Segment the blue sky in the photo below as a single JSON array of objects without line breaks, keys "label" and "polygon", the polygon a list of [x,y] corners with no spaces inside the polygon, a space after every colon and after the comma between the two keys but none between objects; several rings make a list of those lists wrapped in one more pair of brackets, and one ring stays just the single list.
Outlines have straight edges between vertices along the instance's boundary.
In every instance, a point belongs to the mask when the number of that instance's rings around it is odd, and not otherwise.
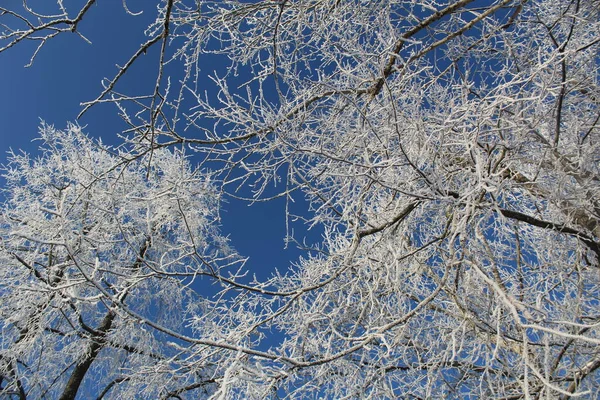
[{"label": "blue sky", "polygon": [[[75,34],[63,34],[48,42],[40,52],[32,66],[26,67],[37,43],[22,43],[0,54],[0,148],[0,163],[5,164],[7,151],[21,149],[31,153],[36,151],[38,144],[33,140],[37,137],[40,119],[61,129],[75,120],[82,108],[79,103],[94,99],[102,91],[101,78],[113,78],[117,70],[116,64],[123,65],[145,39],[143,31],[154,18],[156,4],[151,2],[129,0],[127,4],[131,11],[145,10],[141,16],[135,17],[126,14],[120,1],[99,1],[89,12],[78,27],[79,31],[92,41],[92,46]],[[252,273],[265,279],[275,267],[283,271],[301,253],[292,247],[284,251],[285,221],[285,201],[281,199],[265,203],[257,203],[250,207],[239,201],[228,199],[222,213],[222,231],[231,238],[233,246],[244,256],[250,256],[248,266]],[[124,127],[113,105],[100,105],[89,110],[78,122],[89,135],[102,138],[105,143],[118,143],[116,134]],[[156,67],[152,53],[148,52],[143,61],[132,68],[117,88],[127,92],[150,92],[156,79]],[[210,65],[211,70],[218,67],[218,62]]]}]

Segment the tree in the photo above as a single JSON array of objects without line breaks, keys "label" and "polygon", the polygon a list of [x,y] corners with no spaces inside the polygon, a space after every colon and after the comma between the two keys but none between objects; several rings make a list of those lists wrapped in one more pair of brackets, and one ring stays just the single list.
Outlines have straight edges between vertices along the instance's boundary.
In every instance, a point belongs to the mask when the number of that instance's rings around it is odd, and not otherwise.
[{"label": "tree", "polygon": [[[72,279],[93,291],[82,296],[64,295],[69,305],[81,297],[103,303],[95,307],[95,328],[86,322],[67,336],[81,347],[52,353],[64,366],[63,380],[86,361],[100,368],[103,349],[134,358],[144,373],[103,374],[102,379],[122,380],[123,390],[160,393],[145,371],[165,371],[166,397],[201,396],[187,391],[202,388],[208,397],[449,398],[565,398],[596,395],[600,387],[600,303],[599,106],[600,7],[597,1],[395,1],[323,0],[241,1],[160,1],[156,22],[147,30],[149,38],[106,85],[96,100],[84,104],[83,112],[106,101],[116,104],[128,126],[127,153],[98,167],[99,182],[109,182],[122,165],[135,165],[145,188],[160,184],[162,175],[152,172],[155,158],[171,165],[174,149],[194,150],[204,161],[199,165],[214,184],[205,191],[267,201],[275,189],[278,196],[306,198],[310,209],[288,217],[324,229],[323,239],[294,265],[263,282],[246,280],[243,268],[231,278],[214,265],[227,265],[218,252],[206,264],[197,257],[196,231],[181,227],[198,216],[192,207],[174,213],[175,222],[164,227],[162,244],[150,256],[144,244],[155,228],[145,228],[135,241],[114,229],[106,230],[138,245],[125,245],[133,270],[151,268],[164,255],[185,272],[189,268],[219,282],[223,289],[217,297],[199,296],[181,275],[169,281],[188,296],[181,305],[214,308],[209,315],[191,309],[176,319],[182,329],[168,329],[159,316],[140,314],[129,300],[129,280],[102,282],[84,270],[110,261],[114,255],[88,258]],[[30,258],[49,257],[60,248],[64,263],[77,257],[69,241],[85,243],[92,218],[61,231],[74,236],[57,242],[58,225],[46,216],[35,219],[48,224],[23,238],[23,217],[7,219],[3,243],[5,263],[5,282],[25,281],[16,277],[54,264]],[[83,16],[92,15],[94,0],[89,0],[74,14],[32,18],[33,12],[1,9],[6,20],[2,51],[33,36],[43,44],[64,32],[78,31]],[[148,49],[159,46],[157,83],[149,95],[117,92],[119,81]],[[23,326],[3,314],[3,325],[15,332],[3,351],[3,375],[14,383],[2,387],[24,396],[18,377],[21,347],[38,355],[41,349],[18,339]],[[146,321],[124,331],[141,335],[146,324],[154,330],[144,337],[152,351],[111,346],[108,337],[119,332],[111,312],[127,321]],[[14,303],[31,302],[29,315],[53,315],[36,296],[18,290]],[[201,64],[219,57],[229,60],[230,70],[213,74],[209,85]],[[216,233],[198,235],[219,249],[226,245]],[[169,250],[180,245],[183,236],[195,251],[181,250],[180,259]],[[31,373],[54,388],[47,367]],[[177,79],[167,79],[167,66],[181,65]],[[17,204],[35,204],[37,189]],[[210,218],[197,226],[207,229],[215,223]],[[161,289],[151,289],[147,294],[160,299]],[[133,216],[112,223],[125,227]],[[31,249],[36,237],[44,251]],[[145,207],[163,203],[154,196]],[[55,349],[69,348],[65,339]]]},{"label": "tree", "polygon": [[[1,362],[4,393],[11,393],[18,398],[74,398],[85,379],[94,396],[111,392],[114,397],[131,398],[137,395],[156,397],[190,380],[198,380],[197,387],[210,386],[212,369],[207,359],[205,368],[182,379],[170,360],[181,351],[175,332],[196,331],[187,323],[215,318],[213,304],[191,288],[205,276],[217,277],[223,268],[232,267],[239,261],[215,230],[215,196],[208,177],[191,168],[184,155],[160,150],[150,156],[129,160],[126,153],[104,147],[83,135],[79,127],[72,125],[64,133],[44,124],[41,130],[44,153],[33,161],[26,155],[12,155],[7,168],[7,198],[2,223],[2,301],[0,309],[3,335]],[[156,386],[147,386],[146,379],[155,380]],[[167,335],[176,336],[165,342]],[[211,329],[204,325],[206,335]]]}]

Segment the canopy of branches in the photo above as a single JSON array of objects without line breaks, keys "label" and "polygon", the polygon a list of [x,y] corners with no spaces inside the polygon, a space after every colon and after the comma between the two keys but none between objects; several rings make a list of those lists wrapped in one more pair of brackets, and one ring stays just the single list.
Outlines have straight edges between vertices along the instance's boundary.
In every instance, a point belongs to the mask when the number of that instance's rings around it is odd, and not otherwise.
[{"label": "canopy of branches", "polygon": [[[5,168],[4,204],[0,218],[0,395],[13,399],[135,398],[218,399],[243,398],[477,398],[520,399],[591,398],[600,392],[600,7],[598,0],[263,0],[257,1],[157,0],[156,21],[145,30],[147,38],[105,83],[96,99],[83,104],[82,112],[111,102],[127,126],[115,148],[85,136],[76,124],[63,131],[42,125],[42,155],[12,154]],[[261,281],[219,230],[219,206],[230,195],[250,202],[300,198],[307,209],[286,214],[290,224],[306,223],[324,234],[298,259]],[[31,40],[37,44],[32,63],[49,42],[75,32],[85,38],[85,21],[93,19],[97,1],[58,0],[53,10],[28,2],[0,6],[0,54]],[[156,84],[140,94],[121,84],[135,64],[156,68]],[[229,64],[227,70],[202,69],[216,59]],[[133,1],[122,3],[130,18],[137,18]],[[290,228],[287,242],[302,244]]]}]

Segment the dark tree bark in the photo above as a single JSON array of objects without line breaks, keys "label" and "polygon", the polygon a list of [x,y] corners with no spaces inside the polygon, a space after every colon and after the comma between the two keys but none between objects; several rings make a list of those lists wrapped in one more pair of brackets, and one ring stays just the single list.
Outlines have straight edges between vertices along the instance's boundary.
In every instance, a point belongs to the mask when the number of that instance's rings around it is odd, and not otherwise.
[{"label": "dark tree bark", "polygon": [[87,350],[85,358],[80,361],[75,367],[59,399],[62,400],[74,400],[81,384],[91,365],[103,347],[105,342],[105,336],[111,327],[115,317],[115,312],[109,311],[104,318],[96,331],[96,334],[92,336],[91,341]]}]

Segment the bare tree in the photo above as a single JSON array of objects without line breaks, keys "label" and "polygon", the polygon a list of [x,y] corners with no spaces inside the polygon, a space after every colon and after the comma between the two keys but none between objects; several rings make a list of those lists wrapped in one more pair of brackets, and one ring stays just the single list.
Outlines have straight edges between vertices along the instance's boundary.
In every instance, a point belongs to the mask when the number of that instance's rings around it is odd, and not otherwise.
[{"label": "bare tree", "polygon": [[[2,376],[2,392],[20,398],[49,398],[74,399],[78,391],[102,398],[109,393],[112,397],[131,398],[140,395],[153,398],[192,384],[198,389],[208,389],[213,383],[217,371],[207,354],[202,367],[190,372],[179,361],[185,346],[177,336],[198,330],[188,324],[223,318],[217,312],[219,305],[195,289],[202,280],[217,279],[224,269],[232,269],[239,260],[215,230],[216,199],[208,177],[191,169],[184,155],[161,150],[148,157],[128,161],[126,153],[106,148],[84,136],[76,125],[64,132],[42,126],[43,155],[34,161],[25,155],[13,154],[7,167],[7,197],[2,222],[1,318],[2,342],[0,369]],[[216,322],[214,330],[205,324],[202,337],[224,333]]]},{"label": "bare tree", "polygon": [[[126,160],[151,167],[153,159],[176,149],[194,150],[205,157],[199,167],[209,172],[219,192],[264,201],[277,183],[278,196],[306,198],[311,209],[298,217],[324,230],[323,240],[292,267],[262,283],[245,280],[197,266],[223,286],[220,298],[203,297],[221,316],[190,313],[191,332],[170,329],[158,318],[148,318],[156,345],[174,340],[181,353],[139,357],[144,370],[170,365],[169,375],[186,382],[165,392],[167,396],[184,398],[189,390],[205,389],[207,397],[451,398],[470,397],[510,399],[592,397],[600,390],[600,314],[599,95],[600,8],[597,1],[428,1],[291,0],[246,2],[165,0],[159,4],[156,22],[147,31],[149,38],[85,108],[113,102],[129,126]],[[63,32],[79,30],[78,20],[93,14],[90,0],[71,17],[59,1],[60,15],[40,16],[25,6],[23,13],[3,8],[4,28],[2,51],[29,38],[45,43]],[[93,364],[116,327],[111,313],[135,318],[137,312],[109,286],[82,272],[80,285],[96,287],[103,306],[81,349],[66,354],[88,354],[72,367],[63,351],[53,353],[71,378],[85,361]],[[156,85],[146,94],[118,92],[119,80],[149,47],[160,46]],[[124,373],[116,377],[100,374],[128,390],[151,390],[155,383],[141,375]],[[230,61],[230,69],[210,75],[199,67],[214,57]],[[75,260],[64,240],[56,245],[52,228],[44,228],[45,246],[57,246]],[[23,247],[11,227],[4,236],[5,248]],[[18,376],[15,355],[2,371],[7,378]],[[33,260],[4,255],[29,270],[38,270]],[[132,249],[133,261],[146,258],[142,240]],[[164,74],[167,63],[182,66],[175,80]],[[35,348],[15,335],[9,347]],[[11,390],[24,396],[24,383],[12,378]],[[3,315],[3,323],[17,332],[24,328]],[[38,368],[35,379],[51,379],[45,368]],[[88,235],[81,225],[76,236],[83,242]],[[177,215],[198,218],[192,208]],[[148,172],[147,186],[161,178]],[[15,291],[21,301],[35,296]],[[184,277],[173,280],[185,288]]]}]

